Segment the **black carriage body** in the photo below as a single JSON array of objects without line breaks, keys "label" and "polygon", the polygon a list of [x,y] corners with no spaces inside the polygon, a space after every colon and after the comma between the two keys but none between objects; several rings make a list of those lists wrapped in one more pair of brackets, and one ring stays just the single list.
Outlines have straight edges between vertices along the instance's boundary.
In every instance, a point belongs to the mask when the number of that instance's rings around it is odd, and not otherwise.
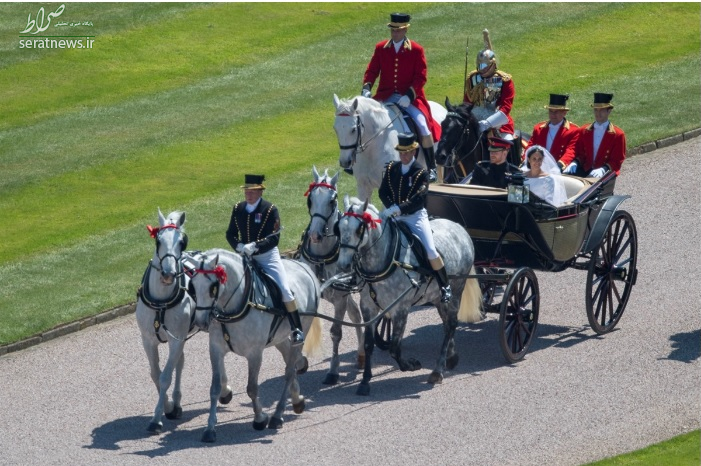
[{"label": "black carriage body", "polygon": [[[579,254],[589,252],[596,246],[608,224],[610,214],[627,196],[613,196],[615,174],[597,182],[586,179],[568,178],[569,202],[563,206],[556,208],[531,195],[530,203],[522,204],[509,203],[506,190],[472,185],[431,185],[427,199],[427,209],[430,215],[449,219],[463,225],[468,231],[475,246],[476,265],[512,268],[523,267],[546,271],[560,271],[572,265]],[[601,212],[606,212],[600,220]]]}]

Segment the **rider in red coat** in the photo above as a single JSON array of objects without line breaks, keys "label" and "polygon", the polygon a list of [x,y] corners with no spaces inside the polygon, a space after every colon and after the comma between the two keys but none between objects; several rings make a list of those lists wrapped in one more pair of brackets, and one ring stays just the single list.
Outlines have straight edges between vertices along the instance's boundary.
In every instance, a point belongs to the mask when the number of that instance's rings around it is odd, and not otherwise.
[{"label": "rider in red coat", "polygon": [[464,103],[473,103],[472,115],[478,118],[481,132],[490,131],[490,135],[511,140],[514,138],[514,122],[510,115],[515,95],[515,89],[511,75],[497,69],[497,63],[489,36],[489,31],[485,29],[483,33],[485,48],[478,53],[476,61],[477,69],[472,71],[466,78],[465,86]]},{"label": "rider in red coat", "polygon": [[534,145],[539,145],[546,148],[555,159],[562,170],[570,164],[575,158],[575,146],[579,136],[579,127],[566,119],[567,112],[571,109],[566,106],[569,95],[550,94],[550,101],[549,105],[545,107],[549,112],[549,120],[541,122],[535,125],[526,149]]},{"label": "rider in red coat", "polygon": [[440,140],[441,126],[433,119],[430,108],[424,92],[424,86],[427,80],[427,64],[423,47],[405,37],[410,24],[410,15],[402,13],[392,13],[388,25],[391,31],[391,39],[377,43],[372,57],[366,69],[363,80],[363,86],[361,94],[365,97],[370,97],[372,87],[379,76],[379,83],[374,98],[379,101],[396,103],[408,113],[416,123],[428,169],[431,173],[430,178],[435,181],[435,169],[434,142]]},{"label": "rider in red coat", "polygon": [[624,131],[613,125],[608,119],[613,107],[611,103],[614,94],[595,93],[593,107],[596,122],[580,127],[580,133],[575,150],[575,158],[563,172],[580,176],[600,178],[610,171],[614,171],[618,176],[626,155],[626,139]]}]

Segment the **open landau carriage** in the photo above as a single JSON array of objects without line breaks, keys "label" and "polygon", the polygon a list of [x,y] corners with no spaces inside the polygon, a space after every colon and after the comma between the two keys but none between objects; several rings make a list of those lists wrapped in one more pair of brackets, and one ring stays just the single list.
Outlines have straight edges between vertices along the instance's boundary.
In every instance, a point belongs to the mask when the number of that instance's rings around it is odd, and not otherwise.
[{"label": "open landau carriage", "polygon": [[637,275],[637,232],[632,216],[620,208],[621,203],[631,196],[613,194],[616,176],[610,173],[598,180],[564,176],[568,199],[565,204],[557,208],[540,200],[532,194],[525,199],[518,195],[518,189],[502,189],[460,184],[431,184],[427,201],[427,209],[430,215],[449,219],[465,226],[474,243],[477,275],[483,294],[484,311],[499,314],[500,346],[507,360],[515,363],[523,358],[535,334],[540,310],[540,293],[535,270],[556,272],[571,268],[587,271],[585,302],[588,319],[593,330],[599,334],[607,333],[617,325],[626,306]]}]

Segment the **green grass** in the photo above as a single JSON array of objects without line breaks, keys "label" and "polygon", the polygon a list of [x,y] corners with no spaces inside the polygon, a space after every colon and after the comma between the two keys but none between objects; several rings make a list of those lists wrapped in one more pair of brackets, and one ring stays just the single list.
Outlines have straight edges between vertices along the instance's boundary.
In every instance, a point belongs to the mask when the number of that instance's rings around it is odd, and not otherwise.
[{"label": "green grass", "polygon": [[[193,248],[226,247],[223,234],[232,204],[242,197],[238,188],[245,172],[264,172],[270,181],[266,197],[279,204],[286,229],[281,241],[283,249],[293,248],[308,219],[302,194],[311,179],[311,165],[336,170],[338,150],[333,130],[332,94],[355,95],[375,42],[387,36],[386,12],[399,5],[377,4],[67,4],[64,17],[94,22],[95,45],[90,51],[18,50],[16,43],[27,16],[39,4],[0,4],[0,223],[1,344],[15,341],[55,326],[131,300],[152,248],[143,226],[156,221],[156,208],[185,210]],[[517,127],[527,130],[544,118],[548,92],[570,92],[573,109],[569,116],[577,123],[591,120],[589,105],[593,91],[612,91],[616,96],[612,120],[625,129],[631,146],[700,126],[699,4],[526,3],[509,5],[513,14],[504,22],[500,13],[468,4],[400,4],[414,15],[410,36],[425,45],[429,62],[428,96],[431,100],[460,99],[464,69],[465,36],[470,35],[470,68],[481,45],[481,29],[489,25],[502,68],[514,76],[518,93],[513,112]],[[343,174],[340,192],[354,193],[354,184]],[[667,40],[669,24],[674,24],[675,41]]]},{"label": "green grass", "polygon": [[[571,94],[570,118],[577,123],[591,121],[590,102],[594,91],[615,93],[612,120],[626,131],[629,147],[701,126],[701,6],[697,3],[513,3],[494,10],[477,4],[247,3],[67,3],[62,21],[91,21],[94,26],[76,28],[75,33],[95,35],[93,50],[19,50],[19,34],[41,3],[1,3],[0,8],[0,324],[0,344],[6,344],[134,300],[135,289],[154,248],[144,226],[157,221],[156,211],[186,210],[191,249],[227,247],[224,235],[232,204],[241,199],[243,173],[262,172],[268,177],[266,197],[279,205],[285,230],[280,243],[283,250],[295,247],[308,220],[303,195],[311,179],[311,165],[336,171],[338,150],[333,130],[332,94],[345,97],[357,94],[374,43],[386,37],[387,12],[402,9],[414,15],[409,36],[424,45],[429,63],[429,80],[425,90],[430,100],[459,102],[465,65],[465,39],[469,37],[469,69],[482,45],[481,30],[488,26],[501,68],[514,76],[517,96],[512,114],[518,128],[527,131],[544,117],[549,92]],[[600,464],[699,464],[699,431],[635,452],[630,463],[627,455]],[[355,193],[353,180],[342,173],[339,192]]]},{"label": "green grass", "polygon": [[652,445],[646,448],[637,451],[591,463],[586,466],[698,466],[701,461],[701,431],[695,429],[695,431],[675,437],[667,441]]}]

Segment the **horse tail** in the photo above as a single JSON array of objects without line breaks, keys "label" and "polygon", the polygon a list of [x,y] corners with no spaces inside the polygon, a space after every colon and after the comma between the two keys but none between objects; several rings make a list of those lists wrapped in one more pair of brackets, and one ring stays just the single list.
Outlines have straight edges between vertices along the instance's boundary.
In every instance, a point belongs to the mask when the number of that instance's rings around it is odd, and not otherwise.
[{"label": "horse tail", "polygon": [[307,356],[314,357],[321,356],[322,342],[322,326],[321,321],[318,317],[314,317],[311,324],[304,341],[303,351]]},{"label": "horse tail", "polygon": [[[469,323],[479,322],[483,319],[482,306],[482,294],[478,282],[476,278],[467,278],[465,284],[461,298],[459,311],[458,312],[458,319],[460,322]],[[475,273],[474,265],[470,270],[470,275],[474,275]]]}]

